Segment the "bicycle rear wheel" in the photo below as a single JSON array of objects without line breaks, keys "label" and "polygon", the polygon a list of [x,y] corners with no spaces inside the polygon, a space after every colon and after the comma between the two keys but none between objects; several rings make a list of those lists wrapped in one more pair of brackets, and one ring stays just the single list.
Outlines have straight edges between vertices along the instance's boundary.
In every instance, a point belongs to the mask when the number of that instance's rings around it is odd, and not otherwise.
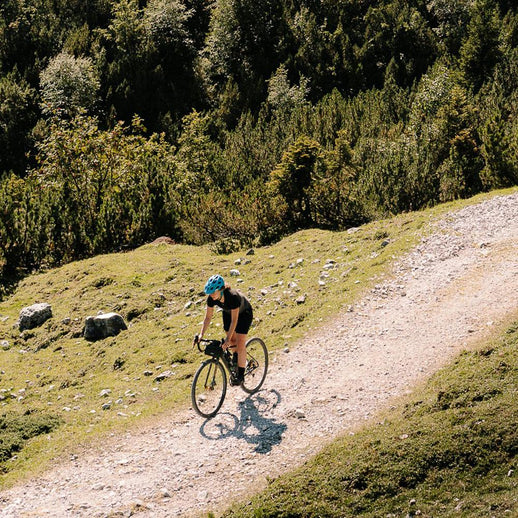
[{"label": "bicycle rear wheel", "polygon": [[201,416],[207,418],[215,416],[221,407],[225,398],[227,386],[227,377],[224,369],[220,362],[215,359],[211,359],[202,363],[196,372],[193,379],[191,390],[191,399],[194,410]]},{"label": "bicycle rear wheel", "polygon": [[242,387],[244,391],[250,394],[254,393],[260,389],[266,377],[268,366],[268,352],[265,343],[259,338],[255,337],[248,340],[246,346],[247,354],[244,380],[242,384]]}]

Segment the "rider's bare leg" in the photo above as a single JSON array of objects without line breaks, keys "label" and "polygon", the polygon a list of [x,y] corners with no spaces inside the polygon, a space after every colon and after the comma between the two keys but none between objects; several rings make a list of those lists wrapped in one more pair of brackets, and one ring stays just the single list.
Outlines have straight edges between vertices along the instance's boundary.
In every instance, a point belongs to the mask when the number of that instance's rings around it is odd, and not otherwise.
[{"label": "rider's bare leg", "polygon": [[233,352],[237,352],[238,356],[238,366],[244,368],[246,365],[246,346],[247,334],[241,334],[234,332],[230,339],[230,345],[229,349]]}]

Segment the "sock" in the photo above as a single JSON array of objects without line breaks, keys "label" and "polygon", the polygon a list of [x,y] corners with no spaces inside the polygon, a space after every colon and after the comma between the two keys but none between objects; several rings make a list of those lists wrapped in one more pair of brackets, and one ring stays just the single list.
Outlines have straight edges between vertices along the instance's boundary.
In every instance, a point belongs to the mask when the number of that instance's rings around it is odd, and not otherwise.
[{"label": "sock", "polygon": [[238,367],[237,379],[241,381],[244,379],[245,367]]}]

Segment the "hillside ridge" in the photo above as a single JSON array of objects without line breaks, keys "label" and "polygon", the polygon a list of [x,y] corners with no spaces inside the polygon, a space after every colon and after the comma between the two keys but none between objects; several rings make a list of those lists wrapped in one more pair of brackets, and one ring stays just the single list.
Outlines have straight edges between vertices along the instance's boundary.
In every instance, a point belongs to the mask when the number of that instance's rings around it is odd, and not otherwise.
[{"label": "hillside ridge", "polygon": [[274,358],[263,390],[250,398],[237,388],[231,390],[219,415],[210,421],[203,421],[190,410],[178,414],[165,416],[157,423],[113,438],[92,451],[77,451],[69,461],[32,480],[5,491],[0,497],[3,517],[41,516],[70,517],[116,516],[133,511],[144,517],[195,516],[204,511],[220,508],[234,498],[243,498],[264,486],[268,477],[274,477],[301,464],[337,435],[352,432],[388,403],[446,363],[456,354],[492,332],[496,325],[513,314],[518,306],[518,192],[507,196],[498,196],[449,214],[438,223],[436,230],[396,264],[391,278],[377,285],[359,302],[323,328],[314,330],[300,344],[290,344],[290,352],[280,352]]}]

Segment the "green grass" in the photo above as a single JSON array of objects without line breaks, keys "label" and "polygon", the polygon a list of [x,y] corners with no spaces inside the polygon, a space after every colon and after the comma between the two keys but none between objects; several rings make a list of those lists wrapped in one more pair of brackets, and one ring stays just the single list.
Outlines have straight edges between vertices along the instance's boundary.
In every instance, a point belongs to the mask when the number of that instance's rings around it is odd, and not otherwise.
[{"label": "green grass", "polygon": [[[244,251],[225,256],[215,255],[209,248],[178,245],[147,245],[130,252],[100,256],[29,276],[21,282],[14,293],[0,304],[0,340],[7,340],[11,348],[0,351],[0,418],[15,422],[30,420],[53,423],[51,427],[36,427],[33,436],[14,431],[10,457],[0,461],[0,486],[6,487],[26,476],[45,469],[50,462],[82,445],[98,441],[104,435],[152,420],[165,412],[188,407],[191,378],[200,360],[200,354],[192,350],[191,341],[203,318],[205,301],[202,291],[206,277],[218,271],[233,285],[248,295],[253,305],[256,320],[251,334],[263,337],[271,351],[288,344],[294,348],[308,331],[321,325],[357,299],[384,276],[395,259],[408,250],[430,229],[430,223],[445,212],[483,199],[486,195],[420,212],[406,214],[364,226],[352,232],[301,231],[272,246],[255,250],[255,254],[246,256]],[[129,328],[118,336],[91,343],[81,337],[86,316],[116,310],[128,320]],[[20,333],[15,325],[21,309],[37,302],[47,302],[52,305],[53,317],[39,328]],[[336,267],[330,270],[323,286],[318,283],[327,258],[336,261]],[[216,316],[210,330],[212,337],[222,337],[220,319]],[[161,382],[154,381],[157,374],[170,369],[174,375]],[[297,305],[295,298],[306,293],[306,303]],[[229,271],[235,268],[240,271],[239,277],[229,277]],[[234,264],[239,258],[250,260],[247,264]],[[99,395],[105,388],[111,391],[107,397]],[[109,401],[110,409],[101,409]]]},{"label": "green grass", "polygon": [[389,517],[419,516],[426,517],[465,517],[518,516],[518,477],[517,468],[518,438],[518,319],[502,335],[470,352],[463,352],[453,364],[441,370],[423,386],[416,389],[412,396],[378,417],[376,422],[359,430],[356,434],[339,439],[295,472],[271,482],[266,490],[245,505],[237,506],[224,514],[225,518],[276,517],[304,518]]}]

